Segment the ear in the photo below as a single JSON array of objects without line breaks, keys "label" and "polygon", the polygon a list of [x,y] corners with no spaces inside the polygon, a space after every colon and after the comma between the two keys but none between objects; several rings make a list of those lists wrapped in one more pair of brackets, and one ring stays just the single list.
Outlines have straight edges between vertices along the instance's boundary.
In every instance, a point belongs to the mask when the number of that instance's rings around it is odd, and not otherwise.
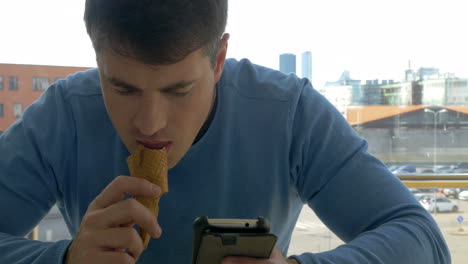
[{"label": "ear", "polygon": [[218,52],[216,58],[216,62],[214,70],[214,77],[215,83],[217,83],[221,77],[223,70],[227,52],[228,45],[228,41],[230,37],[229,33],[225,33],[220,41]]}]

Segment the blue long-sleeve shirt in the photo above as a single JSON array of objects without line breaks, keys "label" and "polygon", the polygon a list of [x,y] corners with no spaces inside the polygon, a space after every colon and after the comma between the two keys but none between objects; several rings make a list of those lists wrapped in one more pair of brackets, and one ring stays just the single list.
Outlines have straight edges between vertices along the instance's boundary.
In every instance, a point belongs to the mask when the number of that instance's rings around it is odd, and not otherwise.
[{"label": "blue long-sleeve shirt", "polygon": [[[379,161],[367,152],[367,143],[357,136],[341,115],[305,80],[251,64],[248,60],[237,61],[227,60],[221,80],[216,86],[218,99],[213,120],[203,137],[193,145],[178,165],[169,171],[169,193],[161,198],[159,222],[163,229],[163,237],[152,241],[137,263],[191,263],[192,223],[196,217],[203,215],[213,218],[255,218],[262,215],[271,221],[271,232],[278,236],[277,246],[286,256],[293,229],[303,204],[307,203],[330,229],[347,243],[331,251],[317,254],[305,253],[295,257],[302,263],[450,263],[449,251],[437,225],[428,213],[423,209],[404,185]],[[100,87],[98,73],[95,69],[72,75],[49,88],[0,138],[0,263],[61,263],[70,241],[51,243],[29,241],[23,238],[45,215],[56,202],[73,237],[76,233],[89,204],[116,176],[129,174],[125,159],[129,154],[115,130],[106,112]]]}]

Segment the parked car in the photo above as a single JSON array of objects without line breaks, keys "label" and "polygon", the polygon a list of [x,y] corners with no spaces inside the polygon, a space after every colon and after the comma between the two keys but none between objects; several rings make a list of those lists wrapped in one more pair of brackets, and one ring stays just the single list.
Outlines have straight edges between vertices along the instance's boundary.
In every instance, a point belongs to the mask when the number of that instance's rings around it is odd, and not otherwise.
[{"label": "parked car", "polygon": [[387,167],[389,171],[393,172],[394,171],[398,169],[400,167],[397,165],[392,165]]},{"label": "parked car", "polygon": [[458,203],[447,198],[443,197],[438,197],[436,198],[435,198],[420,200],[421,205],[427,210],[430,212],[457,212],[459,208]]},{"label": "parked car", "polygon": [[453,169],[453,173],[468,173],[468,162],[461,162],[459,163],[454,166],[455,168]]},{"label": "parked car", "polygon": [[464,190],[458,193],[458,199],[461,200],[468,200],[468,190]]},{"label": "parked car", "polygon": [[418,190],[416,191],[411,191],[414,193],[412,194],[418,193],[433,194],[434,194],[435,191],[436,193],[440,190],[434,190],[434,188],[419,188],[417,189],[412,189],[414,190]]},{"label": "parked car", "polygon": [[433,193],[415,193],[414,195],[417,200],[419,201],[427,199],[430,199],[435,197],[437,196]]},{"label": "parked car", "polygon": [[421,193],[422,191],[420,189],[414,188],[409,188],[410,192],[414,194]]},{"label": "parked car", "polygon": [[454,171],[455,165],[439,165],[441,166],[437,166],[434,170],[434,168],[428,168],[421,170],[421,173],[428,173],[445,174],[451,173]]},{"label": "parked car", "polygon": [[405,173],[415,173],[416,171],[416,166],[409,164],[405,165],[403,165],[399,167],[396,169],[392,170],[392,173],[396,174]]},{"label": "parked car", "polygon": [[448,165],[450,166],[438,166],[435,171],[437,173],[443,174],[446,173],[452,173],[454,169],[454,166],[452,165]]},{"label": "parked car", "polygon": [[453,198],[458,198],[458,195],[461,190],[460,188],[445,188],[444,187],[443,192],[446,197]]}]

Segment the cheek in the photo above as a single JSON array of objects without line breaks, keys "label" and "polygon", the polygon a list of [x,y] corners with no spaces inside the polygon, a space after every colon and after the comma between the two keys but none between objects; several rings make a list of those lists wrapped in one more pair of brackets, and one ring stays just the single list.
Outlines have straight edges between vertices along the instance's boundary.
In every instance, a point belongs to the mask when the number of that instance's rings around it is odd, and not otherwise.
[{"label": "cheek", "polygon": [[104,99],[109,117],[119,133],[124,132],[121,130],[125,129],[130,121],[132,112],[132,101],[125,97],[113,95],[112,93],[104,93]]},{"label": "cheek", "polygon": [[197,96],[192,100],[190,105],[190,109],[187,109],[189,116],[190,114],[196,123],[201,127],[205,121],[209,114],[211,108],[213,104],[213,92],[207,89],[203,89],[201,93],[197,94]]},{"label": "cheek", "polygon": [[[208,91],[202,91],[192,95],[184,101],[179,104],[174,104],[174,107],[170,110],[172,116],[171,121],[176,121],[177,127],[183,131],[189,131],[196,134],[202,126],[207,118],[213,102],[213,96],[212,92]],[[171,126],[171,122],[169,122],[168,126]]]}]

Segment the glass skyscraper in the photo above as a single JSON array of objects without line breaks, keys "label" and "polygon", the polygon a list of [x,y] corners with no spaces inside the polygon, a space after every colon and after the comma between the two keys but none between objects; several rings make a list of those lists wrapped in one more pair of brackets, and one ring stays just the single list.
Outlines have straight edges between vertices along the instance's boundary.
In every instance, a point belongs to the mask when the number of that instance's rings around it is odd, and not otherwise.
[{"label": "glass skyscraper", "polygon": [[309,52],[306,52],[302,53],[302,78],[305,78],[310,79],[308,80],[312,82],[312,53],[308,51]]},{"label": "glass skyscraper", "polygon": [[281,54],[280,57],[280,71],[286,74],[292,73],[296,74],[296,55],[292,54]]}]

